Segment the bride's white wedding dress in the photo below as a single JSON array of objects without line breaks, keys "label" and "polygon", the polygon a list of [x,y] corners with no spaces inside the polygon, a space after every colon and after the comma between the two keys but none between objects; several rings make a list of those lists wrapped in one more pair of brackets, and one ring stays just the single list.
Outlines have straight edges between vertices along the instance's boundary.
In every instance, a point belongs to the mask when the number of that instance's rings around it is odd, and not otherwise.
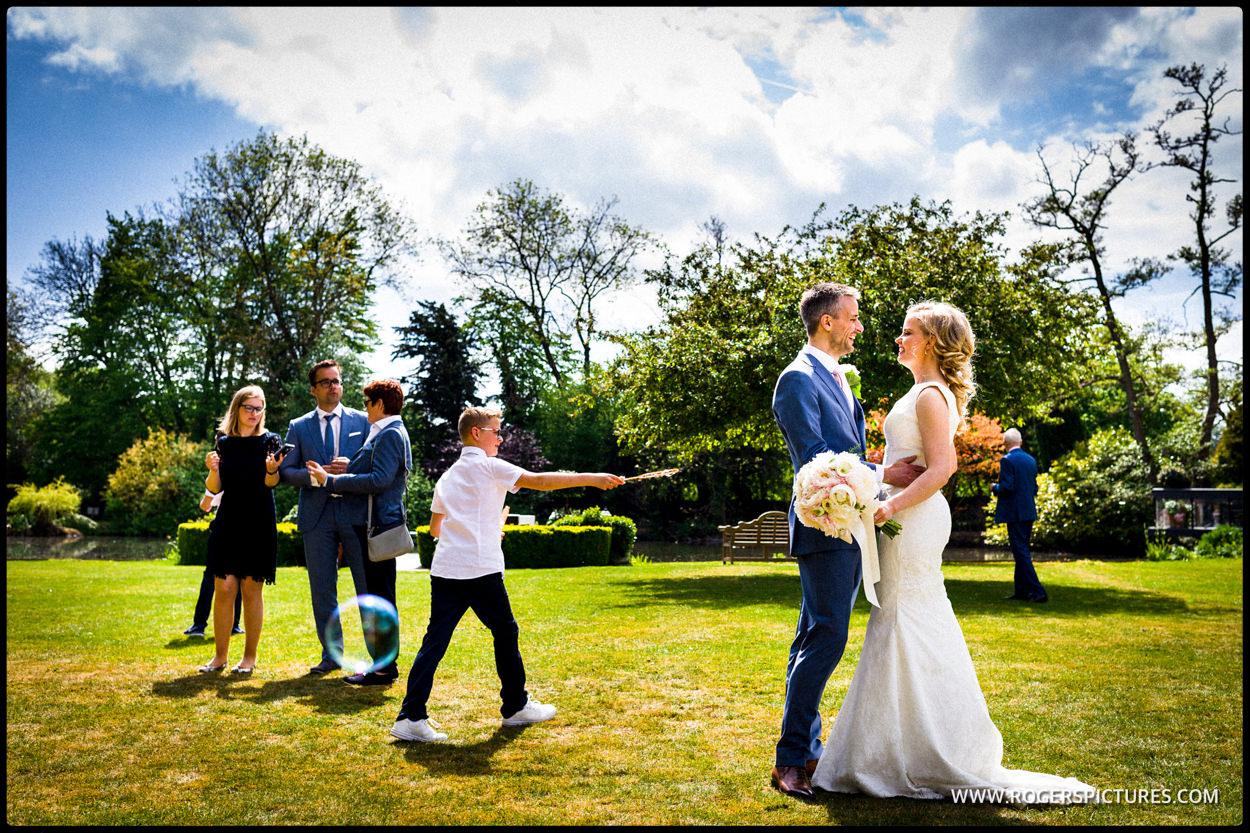
[{"label": "bride's white wedding dress", "polygon": [[[951,532],[950,510],[940,491],[919,504],[902,510],[895,517],[903,529],[893,540],[881,535],[879,550],[881,577],[875,588],[881,607],[872,609],[859,662],[811,783],[825,790],[888,797],[1024,803],[1064,803],[1094,800],[1096,789],[1075,779],[1002,768],[1003,740],[990,716],[960,627],[946,594],[941,569],[942,553]],[[950,410],[950,430],[952,439],[959,421],[954,395],[942,384],[918,384],[893,406],[885,422],[885,464],[915,454],[917,465],[925,465],[915,402],[923,389],[931,385],[942,391]],[[981,797],[957,795],[964,790],[983,790]]]}]

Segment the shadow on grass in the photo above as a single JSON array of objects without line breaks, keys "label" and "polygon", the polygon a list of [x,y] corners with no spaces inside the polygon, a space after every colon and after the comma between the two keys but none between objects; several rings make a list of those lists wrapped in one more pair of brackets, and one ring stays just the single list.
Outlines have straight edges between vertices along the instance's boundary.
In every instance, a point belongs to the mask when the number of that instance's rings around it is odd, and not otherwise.
[{"label": "shadow on grass", "polygon": [[179,650],[190,648],[204,648],[206,645],[210,651],[214,645],[214,641],[211,637],[207,638],[198,636],[186,636],[180,635],[173,638],[164,646],[166,649]]},{"label": "shadow on grass", "polygon": [[956,613],[986,614],[1014,610],[1025,616],[1040,615],[1051,617],[1087,617],[1093,614],[1125,614],[1151,616],[1164,616],[1199,613],[1221,615],[1238,612],[1237,608],[1212,604],[1205,602],[1195,605],[1183,597],[1167,593],[1106,587],[1071,586],[1049,581],[1045,584],[1049,599],[1045,604],[1006,600],[1002,597],[1013,593],[1014,587],[1011,580],[998,581],[954,579],[945,581],[948,596]]},{"label": "shadow on grass", "polygon": [[[1011,578],[999,581],[987,580],[948,579],[944,584],[957,615],[1014,612],[1022,616],[1085,617],[1093,614],[1128,613],[1140,615],[1168,615],[1192,613],[1217,614],[1236,613],[1236,608],[1203,604],[1194,608],[1183,598],[1162,593],[1106,587],[1070,586],[1050,582],[1046,584],[1050,600],[1042,604],[1003,600],[1014,591]],[[798,610],[800,602],[800,580],[796,571],[772,575],[732,576],[698,576],[628,580],[619,585],[620,595],[615,607],[634,607],[664,604],[685,607],[727,609],[771,604]],[[867,612],[868,604],[861,596],[856,605],[859,612]]]},{"label": "shadow on grass", "polygon": [[404,751],[405,758],[409,763],[425,767],[431,775],[491,775],[491,760],[495,753],[522,734],[529,726],[506,727],[501,726],[496,728],[490,737],[482,741],[465,744],[446,742],[393,741],[393,746]]},{"label": "shadow on grass", "polygon": [[308,675],[289,679],[260,681],[223,672],[215,674],[195,674],[153,684],[152,693],[158,697],[189,698],[199,696],[205,691],[215,693],[219,699],[264,704],[293,699],[304,702],[321,714],[333,715],[352,714],[379,707],[387,702],[385,687],[353,687],[342,683],[340,678],[328,678]]}]

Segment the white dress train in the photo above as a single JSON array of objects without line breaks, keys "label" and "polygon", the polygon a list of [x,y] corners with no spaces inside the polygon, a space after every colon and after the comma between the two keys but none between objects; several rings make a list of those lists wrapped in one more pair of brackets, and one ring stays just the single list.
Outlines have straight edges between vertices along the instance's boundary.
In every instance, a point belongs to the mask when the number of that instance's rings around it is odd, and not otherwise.
[{"label": "white dress train", "polygon": [[[881,535],[879,549],[881,578],[876,587],[880,607],[871,610],[862,652],[845,698],[811,783],[825,790],[883,797],[1017,803],[1072,803],[1096,800],[1096,789],[1075,779],[1002,767],[1003,738],[991,719],[960,627],[945,591],[941,569],[942,554],[952,529],[949,508],[941,492],[895,515],[903,530],[893,539]],[[960,420],[953,395],[943,384],[918,384],[894,405],[883,425],[886,438],[885,464],[915,454],[917,465],[925,465],[915,402],[921,390],[931,385],[942,391],[950,409],[952,438]]]}]

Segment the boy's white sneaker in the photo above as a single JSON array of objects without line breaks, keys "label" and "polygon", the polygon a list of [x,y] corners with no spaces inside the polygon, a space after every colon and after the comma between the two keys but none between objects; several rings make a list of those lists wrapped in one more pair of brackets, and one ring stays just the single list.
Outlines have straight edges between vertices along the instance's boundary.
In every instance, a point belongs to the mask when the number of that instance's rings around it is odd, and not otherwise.
[{"label": "boy's white sneaker", "polygon": [[408,741],[435,742],[447,740],[448,734],[435,731],[428,719],[414,721],[407,719],[401,719],[396,721],[390,731],[391,735],[401,740]]},{"label": "boy's white sneaker", "polygon": [[555,706],[543,704],[531,698],[527,702],[525,707],[509,717],[505,717],[501,723],[505,726],[523,726],[546,721],[552,719],[555,715],[557,710]]}]

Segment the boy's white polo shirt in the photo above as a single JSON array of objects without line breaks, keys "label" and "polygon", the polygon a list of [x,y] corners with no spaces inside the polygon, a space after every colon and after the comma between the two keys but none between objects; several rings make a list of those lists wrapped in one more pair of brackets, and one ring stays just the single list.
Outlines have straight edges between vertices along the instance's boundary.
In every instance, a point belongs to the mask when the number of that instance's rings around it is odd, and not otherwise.
[{"label": "boy's white polo shirt", "polygon": [[435,487],[431,512],[445,515],[430,571],[431,576],[454,579],[470,579],[505,571],[501,543],[503,521],[502,512],[508,494],[519,491],[516,481],[527,471],[498,457],[488,457],[483,450],[474,446],[464,446],[459,458],[439,479]]}]

